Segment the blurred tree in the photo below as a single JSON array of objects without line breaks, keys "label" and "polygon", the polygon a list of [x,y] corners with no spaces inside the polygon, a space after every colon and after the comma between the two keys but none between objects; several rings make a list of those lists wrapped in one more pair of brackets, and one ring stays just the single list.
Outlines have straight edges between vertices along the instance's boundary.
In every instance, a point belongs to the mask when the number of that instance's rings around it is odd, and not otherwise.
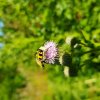
[{"label": "blurred tree", "polygon": [[[86,80],[90,74],[91,75],[95,72],[100,71],[100,30],[100,0],[64,0],[46,0],[48,1],[40,0],[0,0],[0,23],[0,27],[2,27],[2,31],[0,29],[0,31],[4,33],[4,36],[0,33],[0,42],[4,43],[4,44],[3,48],[0,48],[0,89],[1,87],[0,94],[0,100],[15,100],[15,96],[14,98],[13,95],[16,95],[16,90],[22,86],[24,81],[23,75],[19,72],[20,68],[33,68],[33,70],[37,69],[37,67],[34,57],[35,59],[35,53],[38,47],[39,48],[44,42],[45,41],[52,40],[56,41],[61,48],[61,50],[64,53],[68,52],[69,56],[65,60],[64,64],[66,64],[71,68],[70,73],[74,74],[74,75],[79,73],[87,76]],[[77,81],[77,77],[76,79],[72,79],[66,80],[64,76],[61,74],[63,74],[62,69],[63,67],[59,65],[54,65],[54,67],[47,65],[48,66],[47,71],[49,76],[48,80],[52,80],[50,84],[50,86],[53,81],[53,86],[54,86],[51,92],[53,93],[51,99],[58,100],[62,99],[63,100],[67,100],[63,98],[65,98],[77,100],[80,99],[88,99],[87,92],[87,87],[83,84],[84,79],[79,78],[81,81]],[[73,37],[70,44],[65,43],[65,39],[70,36],[71,34]],[[98,93],[94,95],[94,100],[96,100],[95,98],[100,94],[97,90],[96,92]],[[80,87],[75,83],[80,83]],[[68,91],[64,88],[67,87]],[[70,88],[70,84],[72,88]],[[3,23],[1,23],[2,20]],[[67,63],[69,62],[70,64]],[[98,81],[97,84],[99,83]],[[98,84],[97,87],[99,86]],[[90,99],[92,98],[91,96]]]}]

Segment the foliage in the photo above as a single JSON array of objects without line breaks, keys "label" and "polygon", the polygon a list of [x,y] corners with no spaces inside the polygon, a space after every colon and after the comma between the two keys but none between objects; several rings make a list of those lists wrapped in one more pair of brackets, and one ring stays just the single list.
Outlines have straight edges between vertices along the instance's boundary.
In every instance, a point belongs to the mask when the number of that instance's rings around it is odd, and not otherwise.
[{"label": "foliage", "polygon": [[[42,96],[40,95],[41,99],[48,100],[67,100],[65,99],[72,100],[84,100],[89,99],[98,100],[100,97],[100,84],[99,86],[100,81],[99,77],[100,75],[99,71],[100,71],[100,17],[100,0],[60,0],[57,1],[53,0],[46,0],[48,1],[40,0],[0,0],[0,21],[5,24],[0,28],[0,32],[3,32],[3,35],[0,35],[0,41],[3,45],[3,47],[0,47],[0,100],[20,100],[18,99],[27,100],[30,94],[25,96],[21,98],[20,95],[22,95],[22,88],[25,92],[25,90],[28,85],[28,83],[32,83],[33,92],[32,99],[28,99],[31,100],[34,98],[38,100],[35,95],[37,88],[34,86],[39,87],[39,91],[44,91],[42,87],[47,88],[47,93],[45,92]],[[60,54],[61,65],[57,64],[53,65],[46,65],[44,70],[41,74],[39,73],[41,69],[38,66],[35,61],[35,52],[42,44],[48,40],[52,40],[58,43]],[[66,78],[64,75],[63,70],[67,67],[69,71],[70,77]],[[40,80],[43,74],[45,77],[45,72],[47,77],[46,79]],[[46,82],[47,86],[42,82],[44,81]],[[32,80],[28,79],[32,77]],[[28,75],[28,70],[30,74]],[[31,73],[33,73],[32,75],[31,77]]]}]

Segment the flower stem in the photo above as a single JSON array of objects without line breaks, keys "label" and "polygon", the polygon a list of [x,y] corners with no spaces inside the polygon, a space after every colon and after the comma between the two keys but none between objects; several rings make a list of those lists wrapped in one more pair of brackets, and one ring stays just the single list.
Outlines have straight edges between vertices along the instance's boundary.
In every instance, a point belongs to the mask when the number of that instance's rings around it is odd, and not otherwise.
[{"label": "flower stem", "polygon": [[100,47],[96,48],[93,49],[82,53],[82,55],[89,53],[93,53],[94,52],[100,51]]}]

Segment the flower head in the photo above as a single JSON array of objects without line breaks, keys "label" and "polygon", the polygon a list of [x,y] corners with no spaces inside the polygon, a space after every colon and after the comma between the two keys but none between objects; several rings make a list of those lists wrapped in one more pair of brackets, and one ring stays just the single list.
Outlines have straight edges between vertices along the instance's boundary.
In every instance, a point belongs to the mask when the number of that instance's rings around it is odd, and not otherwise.
[{"label": "flower head", "polygon": [[44,44],[45,52],[45,56],[46,60],[45,58],[46,62],[46,63],[53,64],[55,63],[55,59],[57,59],[58,53],[58,51],[57,44],[52,41],[49,41]]}]

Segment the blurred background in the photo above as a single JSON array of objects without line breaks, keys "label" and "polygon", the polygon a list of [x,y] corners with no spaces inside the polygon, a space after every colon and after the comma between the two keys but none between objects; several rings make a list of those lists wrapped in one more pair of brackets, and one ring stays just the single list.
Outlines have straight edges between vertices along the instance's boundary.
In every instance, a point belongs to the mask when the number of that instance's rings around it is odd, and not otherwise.
[{"label": "blurred background", "polygon": [[[100,98],[100,0],[0,0],[0,100],[99,100]],[[51,65],[47,64],[44,70],[39,67],[36,62],[35,58],[36,58],[35,54],[38,48],[44,44],[45,42],[51,40],[52,40],[58,44],[60,57],[60,64]]]}]

